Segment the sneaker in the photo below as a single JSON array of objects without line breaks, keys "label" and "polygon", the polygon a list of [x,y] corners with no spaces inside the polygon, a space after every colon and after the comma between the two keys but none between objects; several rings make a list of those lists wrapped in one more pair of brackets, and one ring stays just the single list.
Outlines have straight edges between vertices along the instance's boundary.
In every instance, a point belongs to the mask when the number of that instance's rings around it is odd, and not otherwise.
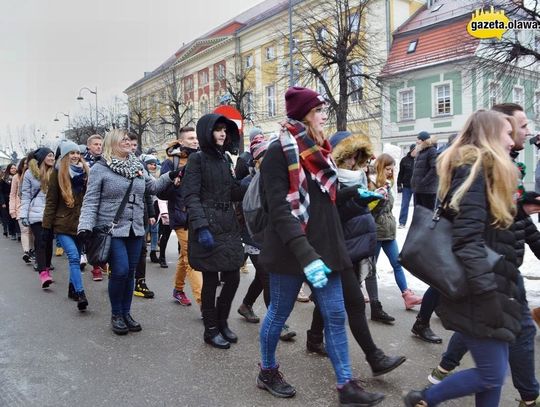
[{"label": "sneaker", "polygon": [[256,380],[257,387],[265,390],[272,394],[273,396],[283,398],[288,398],[293,397],[296,393],[295,388],[286,382],[282,374],[279,370],[279,366],[269,369],[263,369],[261,368]]},{"label": "sneaker", "polygon": [[190,306],[192,305],[191,301],[182,290],[173,289],[173,298],[182,305],[185,306]]},{"label": "sneaker", "polygon": [[299,302],[309,302],[310,300],[309,295],[306,294],[304,290],[304,286],[302,285],[296,299]]},{"label": "sneaker", "polygon": [[145,282],[145,279],[140,279],[136,281],[134,292],[134,295],[139,297],[148,298],[154,298],[154,292],[148,289],[148,288]]},{"label": "sneaker", "polygon": [[428,380],[430,383],[435,385],[438,384],[452,373],[453,372],[443,372],[437,367],[432,370],[431,374],[428,375]]},{"label": "sneaker", "polygon": [[101,281],[103,280],[103,276],[102,269],[98,266],[93,266],[95,267],[91,270],[92,276],[93,281]]},{"label": "sneaker", "polygon": [[403,229],[407,226],[403,224],[399,224],[398,227],[398,229]]},{"label": "sneaker", "polygon": [[165,258],[160,258],[159,261],[160,267],[163,268],[168,268],[168,266],[167,262]]},{"label": "sneaker", "polygon": [[27,264],[29,264],[32,260],[31,256],[29,252],[25,252],[22,257],[23,261]]},{"label": "sneaker", "polygon": [[56,247],[55,254],[55,256],[59,256],[58,257],[63,255],[64,253],[64,251],[62,247]]},{"label": "sneaker", "polygon": [[287,324],[284,324],[280,336],[280,340],[285,341],[292,341],[295,336],[297,335],[295,331],[291,330]]},{"label": "sneaker", "polygon": [[237,311],[241,315],[245,318],[247,322],[254,323],[258,323],[260,322],[260,318],[254,313],[251,306],[248,306],[243,303],[242,303]]},{"label": "sneaker", "polygon": [[536,400],[529,403],[526,403],[526,402],[522,400],[516,399],[516,401],[519,401],[519,406],[517,407],[531,407],[540,406],[540,398],[539,396]]},{"label": "sneaker", "polygon": [[48,288],[53,281],[48,270],[47,269],[42,271],[39,274],[40,281],[43,289]]},{"label": "sneaker", "polygon": [[429,405],[422,399],[424,398],[423,393],[424,392],[420,391],[411,390],[404,396],[403,400],[406,407],[426,407]]},{"label": "sneaker", "polygon": [[87,259],[86,254],[82,253],[80,257],[80,269],[83,273],[85,268],[87,263]]}]

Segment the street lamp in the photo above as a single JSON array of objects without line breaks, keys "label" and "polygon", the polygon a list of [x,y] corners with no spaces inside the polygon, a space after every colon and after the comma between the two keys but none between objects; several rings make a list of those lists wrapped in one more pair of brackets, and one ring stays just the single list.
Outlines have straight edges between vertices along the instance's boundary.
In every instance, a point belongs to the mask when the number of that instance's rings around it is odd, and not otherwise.
[{"label": "street lamp", "polygon": [[91,90],[90,88],[86,87],[81,88],[79,91],[78,97],[75,99],[79,100],[83,100],[85,99],[81,96],[81,92],[84,90],[86,90],[91,93],[95,95],[96,102],[95,100],[96,106],[96,115],[95,113],[96,119],[96,132],[98,129],[98,102],[97,87],[96,85],[95,91]]},{"label": "street lamp", "polygon": [[68,118],[68,129],[72,128],[71,127],[70,122],[70,115],[62,112],[57,112],[53,121],[57,122],[59,121],[58,116],[60,114],[61,114]]}]

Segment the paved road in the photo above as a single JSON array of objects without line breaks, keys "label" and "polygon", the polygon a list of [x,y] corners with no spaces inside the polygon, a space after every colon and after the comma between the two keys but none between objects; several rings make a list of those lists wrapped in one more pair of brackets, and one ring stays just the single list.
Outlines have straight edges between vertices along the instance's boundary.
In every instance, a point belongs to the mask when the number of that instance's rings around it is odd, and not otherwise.
[{"label": "paved road", "polygon": [[[299,332],[297,342],[280,344],[278,356],[286,378],[297,387],[298,395],[292,400],[279,400],[255,387],[258,357],[258,325],[245,323],[234,311],[229,324],[241,339],[227,351],[210,348],[202,342],[202,325],[197,306],[183,307],[171,300],[174,265],[171,260],[167,270],[148,263],[148,284],[157,294],[153,300],[134,298],[133,315],[143,324],[143,331],[123,337],[116,336],[110,331],[107,282],[92,282],[90,272],[85,272],[84,278],[90,305],[87,313],[79,313],[74,303],[67,298],[67,264],[65,258],[53,258],[55,282],[49,291],[39,288],[38,275],[20,261],[19,244],[3,238],[0,242],[1,275],[0,298],[0,406],[179,406],[337,406],[332,369],[327,359],[305,354],[305,332],[310,321],[313,305],[298,303],[289,322]],[[389,353],[402,353],[408,357],[407,362],[396,371],[376,379],[370,377],[368,366],[359,347],[351,341],[350,346],[355,374],[367,380],[365,388],[386,393],[388,398],[380,406],[400,407],[402,391],[425,386],[427,375],[437,362],[443,346],[424,343],[412,337],[409,330],[417,313],[404,310],[396,286],[381,285],[381,297],[388,312],[397,318],[396,324],[391,327],[374,323],[370,325],[377,344]],[[253,271],[243,275],[233,309],[237,307],[253,276]],[[504,399],[500,406],[514,406],[517,394],[509,382],[504,389]],[[448,406],[473,406],[472,399],[444,404]],[[432,325],[447,341],[448,335],[435,318]],[[264,315],[264,304],[260,301],[253,307],[260,316]],[[168,258],[173,260],[176,241],[171,239]],[[468,358],[463,365],[471,366]]]}]

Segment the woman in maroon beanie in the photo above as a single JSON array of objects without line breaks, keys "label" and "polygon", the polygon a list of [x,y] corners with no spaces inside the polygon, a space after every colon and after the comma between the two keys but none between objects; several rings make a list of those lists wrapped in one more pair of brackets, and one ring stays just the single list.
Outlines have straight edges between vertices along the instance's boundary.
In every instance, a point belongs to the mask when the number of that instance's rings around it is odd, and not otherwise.
[{"label": "woman in maroon beanie", "polygon": [[327,117],[324,98],[314,91],[299,86],[287,89],[285,96],[287,119],[283,122],[279,139],[271,143],[261,166],[261,198],[268,212],[268,223],[264,232],[264,241],[260,256],[260,262],[269,273],[270,287],[270,305],[260,331],[261,367],[257,380],[258,387],[266,390],[276,397],[293,397],[297,391],[284,380],[275,357],[276,348],[281,330],[293,307],[302,282],[308,281],[324,321],[326,348],[336,374],[340,405],[360,405],[371,406],[383,401],[383,394],[365,392],[352,377],[345,325],[346,318],[340,276],[340,271],[353,267],[346,249],[336,204],[338,179],[336,166],[331,157],[331,147],[324,135],[323,130]]}]

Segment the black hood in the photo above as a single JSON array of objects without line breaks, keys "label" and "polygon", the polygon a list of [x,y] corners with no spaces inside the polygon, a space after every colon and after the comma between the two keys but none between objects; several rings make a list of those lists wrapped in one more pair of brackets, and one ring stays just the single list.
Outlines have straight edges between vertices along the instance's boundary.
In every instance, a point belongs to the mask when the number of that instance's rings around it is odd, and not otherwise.
[{"label": "black hood", "polygon": [[198,121],[196,127],[197,136],[200,148],[204,153],[216,154],[219,150],[216,146],[213,138],[212,131],[217,121],[226,123],[226,130],[227,136],[224,144],[223,151],[228,151],[232,153],[238,150],[240,136],[237,125],[231,120],[222,115],[212,113],[202,116]]}]

